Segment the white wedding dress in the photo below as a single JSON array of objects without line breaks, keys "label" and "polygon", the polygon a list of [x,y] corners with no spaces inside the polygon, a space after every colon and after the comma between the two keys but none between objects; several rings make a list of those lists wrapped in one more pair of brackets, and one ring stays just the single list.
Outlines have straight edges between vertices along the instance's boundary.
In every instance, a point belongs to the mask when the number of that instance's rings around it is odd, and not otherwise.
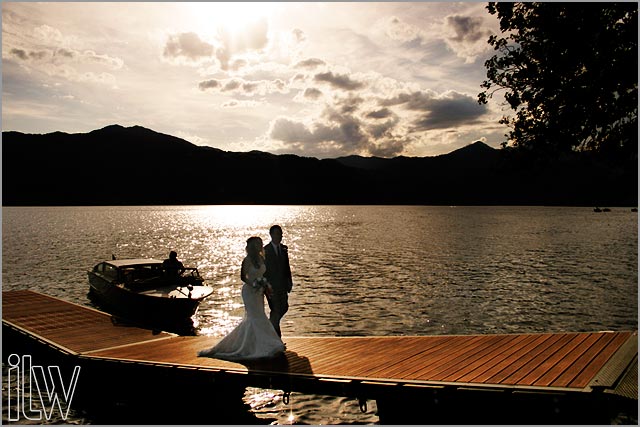
[{"label": "white wedding dress", "polygon": [[198,352],[198,356],[215,358],[233,361],[258,359],[273,357],[285,351],[284,344],[276,332],[265,313],[264,302],[264,291],[262,287],[254,288],[251,284],[257,278],[261,278],[267,269],[263,262],[258,269],[250,262],[249,266],[246,271],[250,283],[243,283],[242,296],[245,308],[245,313],[242,322],[213,347]]}]

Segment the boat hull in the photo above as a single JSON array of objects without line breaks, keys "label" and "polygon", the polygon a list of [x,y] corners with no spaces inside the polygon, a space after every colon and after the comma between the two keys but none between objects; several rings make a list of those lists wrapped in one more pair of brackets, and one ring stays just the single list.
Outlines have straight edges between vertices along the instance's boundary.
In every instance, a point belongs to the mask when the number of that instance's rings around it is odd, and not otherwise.
[{"label": "boat hull", "polygon": [[[98,298],[100,303],[107,306],[113,311],[124,317],[135,319],[140,319],[150,322],[170,322],[188,319],[196,313],[199,305],[203,298],[171,297],[171,292],[175,291],[174,287],[167,288],[165,293],[159,288],[155,294],[134,292],[118,284],[113,283],[92,272],[88,272],[90,289],[94,297]],[[185,286],[184,292],[188,292]]]}]

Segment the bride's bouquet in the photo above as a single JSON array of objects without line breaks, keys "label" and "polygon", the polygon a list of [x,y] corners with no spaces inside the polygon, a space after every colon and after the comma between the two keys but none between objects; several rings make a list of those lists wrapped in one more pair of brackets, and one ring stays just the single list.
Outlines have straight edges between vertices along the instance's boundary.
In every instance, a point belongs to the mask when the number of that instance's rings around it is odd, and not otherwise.
[{"label": "bride's bouquet", "polygon": [[261,290],[267,294],[268,295],[270,295],[271,291],[271,286],[267,280],[267,279],[263,277],[259,277],[254,280],[251,284],[252,287],[256,290]]}]

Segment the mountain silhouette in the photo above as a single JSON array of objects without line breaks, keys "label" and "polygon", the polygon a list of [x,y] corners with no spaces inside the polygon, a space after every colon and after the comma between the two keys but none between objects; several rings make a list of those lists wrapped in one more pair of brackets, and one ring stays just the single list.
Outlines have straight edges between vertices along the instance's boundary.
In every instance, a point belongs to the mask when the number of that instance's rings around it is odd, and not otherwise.
[{"label": "mountain silhouette", "polygon": [[580,153],[551,162],[541,162],[531,158],[516,155],[507,149],[494,149],[479,141],[444,155],[429,157],[405,157],[385,158],[354,156],[325,159],[288,155],[276,155],[260,151],[230,152],[210,147],[198,146],[182,139],[138,126],[127,127],[112,125],[86,133],[27,134],[13,131],[2,132],[3,176],[2,203],[6,206],[233,204],[430,204],[453,205],[534,205],[637,206],[637,165],[612,166]]}]

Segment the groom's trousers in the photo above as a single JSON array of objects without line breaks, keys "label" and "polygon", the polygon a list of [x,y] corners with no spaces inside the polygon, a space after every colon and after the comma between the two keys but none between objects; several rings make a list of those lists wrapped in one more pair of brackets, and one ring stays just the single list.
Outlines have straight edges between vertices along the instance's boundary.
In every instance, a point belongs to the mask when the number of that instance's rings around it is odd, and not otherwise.
[{"label": "groom's trousers", "polygon": [[270,310],[270,314],[269,319],[278,335],[281,337],[280,322],[281,319],[288,310],[288,294],[286,291],[278,290],[277,292],[275,289],[271,296],[267,298]]}]

